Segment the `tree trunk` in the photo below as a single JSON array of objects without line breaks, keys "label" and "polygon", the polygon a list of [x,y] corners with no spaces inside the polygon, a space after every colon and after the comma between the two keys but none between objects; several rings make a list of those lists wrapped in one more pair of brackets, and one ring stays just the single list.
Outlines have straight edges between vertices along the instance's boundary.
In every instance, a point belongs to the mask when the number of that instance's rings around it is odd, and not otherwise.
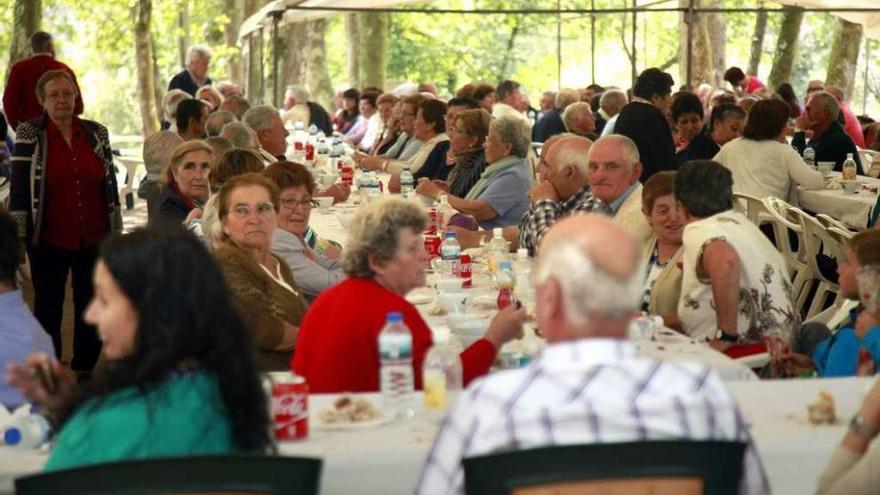
[{"label": "tree trunk", "polygon": [[[516,39],[522,27],[522,21],[521,23],[522,16],[515,16],[515,23],[511,29],[507,44],[506,49],[498,75],[497,80],[502,81],[508,77],[507,73],[513,56]],[[632,50],[636,50],[634,46]]]},{"label": "tree trunk", "polygon": [[189,4],[189,0],[178,0],[178,15],[177,19],[180,36],[178,40],[178,48],[180,60],[180,65],[185,68],[186,65],[186,55],[188,48],[190,45],[190,19],[189,12],[190,8]]},{"label": "tree trunk", "polygon": [[308,85],[311,91],[313,101],[316,101],[332,112],[334,100],[334,93],[326,62],[326,51],[325,44],[326,22],[325,18],[306,22],[308,35],[307,77]]},{"label": "tree trunk", "polygon": [[289,24],[285,26],[283,31],[286,41],[283,54],[283,69],[284,73],[282,79],[285,85],[296,84],[305,84],[306,80],[308,59],[307,55],[309,36],[307,22],[299,22],[294,24]]},{"label": "tree trunk", "polygon": [[792,70],[798,47],[799,33],[805,11],[799,7],[783,6],[784,12],[779,32],[773,64],[767,83],[769,88],[775,88],[786,82],[791,82]]},{"label": "tree trunk", "polygon": [[844,91],[846,101],[850,99],[854,84],[863,30],[862,25],[851,23],[839,17],[828,62],[825,84],[839,87]]},{"label": "tree trunk", "polygon": [[747,73],[751,75],[757,75],[763,50],[763,43],[766,30],[768,16],[766,11],[759,11],[756,16],[754,32],[753,33],[750,54],[750,58]]},{"label": "tree trunk", "polygon": [[159,129],[159,118],[155,104],[155,72],[153,68],[153,46],[150,28],[151,24],[152,0],[138,0],[135,28],[135,45],[138,93],[139,98],[143,137],[146,138]]},{"label": "tree trunk", "polygon": [[262,59],[263,51],[263,31],[261,29],[252,33],[247,39],[249,55],[248,58],[248,74],[247,95],[249,102],[253,105],[259,105],[263,103],[264,90],[263,86],[263,63]]},{"label": "tree trunk", "polygon": [[31,55],[30,42],[30,38],[34,32],[38,31],[41,23],[42,11],[42,0],[15,0],[14,8],[12,33],[8,68],[21,59],[26,58]]},{"label": "tree trunk", "polygon": [[[709,83],[716,87],[720,87],[723,82],[723,74],[726,69],[727,20],[724,13],[711,13],[706,16],[706,24],[707,34],[710,40],[711,54],[710,79]],[[701,4],[705,7],[721,7],[720,0],[703,0]]]},{"label": "tree trunk", "polygon": [[358,35],[361,42],[361,48],[358,53],[360,78],[358,88],[371,87],[384,88],[387,60],[388,34],[390,22],[389,13],[358,13]]},{"label": "tree trunk", "polygon": [[[680,76],[679,80],[694,88],[705,82],[713,84],[711,39],[709,35],[708,24],[705,14],[694,14],[691,22],[693,22],[692,55],[691,65],[692,71],[691,81],[686,81],[687,77],[687,26],[684,20],[684,14],[682,14],[681,21],[679,53],[680,65]],[[688,7],[688,0],[680,0],[679,4],[683,7]]]},{"label": "tree trunk", "polygon": [[356,13],[345,14],[346,49],[348,72],[348,82],[350,87],[358,87],[360,80],[360,61],[359,52],[361,49],[361,39],[359,31],[359,23]]},{"label": "tree trunk", "polygon": [[225,8],[225,13],[229,17],[229,21],[225,27],[225,42],[228,55],[226,59],[228,79],[233,83],[240,85],[243,83],[243,66],[241,52],[237,44],[239,30],[243,22],[244,16],[243,6],[241,0],[224,0]]}]

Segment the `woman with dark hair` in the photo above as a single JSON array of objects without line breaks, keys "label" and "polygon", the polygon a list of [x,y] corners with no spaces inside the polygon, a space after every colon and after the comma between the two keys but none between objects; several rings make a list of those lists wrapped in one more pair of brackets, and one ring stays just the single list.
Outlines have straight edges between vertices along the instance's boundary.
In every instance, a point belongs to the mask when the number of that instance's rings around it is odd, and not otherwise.
[{"label": "woman with dark hair", "polygon": [[481,108],[462,112],[458,114],[452,127],[448,129],[450,140],[450,153],[454,164],[445,182],[419,181],[416,191],[420,194],[437,199],[439,195],[445,192],[460,198],[466,197],[470,190],[480,178],[486,166],[484,145],[491,120],[489,113]]},{"label": "woman with dark hair", "polygon": [[340,111],[334,118],[334,123],[337,131],[342,134],[346,134],[356,122],[359,117],[359,108],[360,92],[354,88],[350,88],[342,93],[342,99],[343,107]]},{"label": "woman with dark hair", "polygon": [[721,147],[730,141],[741,136],[741,131],[746,118],[746,113],[738,105],[724,103],[713,107],[709,120],[709,127],[696,135],[687,147],[676,154],[676,161],[679,166],[688,160],[703,159],[711,159],[720,151]]},{"label": "woman with dark hair", "polygon": [[719,163],[706,160],[695,160],[683,164],[675,174],[674,193],[685,228],[683,234],[682,288],[677,313],[685,333],[698,340],[708,340],[715,349],[741,355],[764,351],[762,342],[765,332],[790,329],[799,319],[790,299],[790,284],[786,267],[781,255],[763,233],[741,213],[732,210],[733,178],[730,171]]},{"label": "woman with dark hair", "polygon": [[822,175],[808,166],[794,149],[786,143],[785,129],[789,116],[789,105],[778,99],[760,100],[753,106],[745,127],[742,138],[735,139],[723,146],[714,159],[729,169],[733,173],[734,191],[751,195],[760,198],[771,196],[783,199],[794,205],[797,201],[797,185],[809,190],[821,189],[825,186]]},{"label": "woman with dark hair", "polygon": [[495,88],[493,85],[486,83],[480,83],[473,89],[472,98],[478,103],[480,107],[487,111],[491,115],[493,107],[496,101],[496,93]]},{"label": "woman with dark hair", "polygon": [[639,180],[643,183],[654,173],[664,170],[673,170],[675,166],[675,147],[667,117],[671,100],[671,89],[674,83],[671,75],[656,68],[648,68],[640,74],[633,89],[634,99],[623,108],[618,117],[613,132],[629,137],[637,144],[642,165],[642,174]]},{"label": "woman with dark hair", "polygon": [[[269,449],[267,401],[254,366],[251,340],[232,304],[222,274],[203,245],[178,225],[160,223],[103,242],[94,274],[96,293],[84,315],[96,327],[104,346],[102,366],[97,367],[92,384],[80,392],[73,376],[56,361],[47,362],[46,355],[31,355],[24,363],[9,365],[7,380],[19,388],[25,396],[38,403],[60,424],[46,468],[52,470],[123,460],[199,454],[215,454],[242,451],[260,453]],[[47,365],[57,382],[56,392],[48,391],[33,369]]]},{"label": "woman with dark hair", "polygon": [[776,89],[776,93],[789,105],[790,109],[789,118],[795,119],[801,115],[802,111],[800,100],[798,99],[792,86],[790,83],[781,83]]}]

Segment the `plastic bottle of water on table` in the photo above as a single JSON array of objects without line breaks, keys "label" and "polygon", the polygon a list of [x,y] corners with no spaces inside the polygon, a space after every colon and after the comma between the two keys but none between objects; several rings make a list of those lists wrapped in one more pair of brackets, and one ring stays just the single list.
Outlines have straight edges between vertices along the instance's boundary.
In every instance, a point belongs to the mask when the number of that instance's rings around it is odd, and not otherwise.
[{"label": "plastic bottle of water on table", "polygon": [[447,409],[454,401],[457,394],[461,391],[463,384],[463,372],[459,352],[450,345],[449,334],[437,334],[434,338],[434,345],[427,354],[423,364],[423,399],[425,408],[433,420],[442,419]]},{"label": "plastic bottle of water on table", "polygon": [[461,247],[454,232],[446,232],[444,240],[440,247],[440,252],[443,263],[443,269],[442,276],[447,277],[458,277],[460,274],[460,259]]},{"label": "plastic bottle of water on table", "polygon": [[445,194],[440,194],[440,202],[437,208],[438,215],[439,219],[440,228],[445,228],[453,214],[454,214],[454,210],[448,201],[448,196]]},{"label": "plastic bottle of water on table", "polygon": [[386,323],[379,335],[378,344],[380,356],[380,387],[384,412],[393,417],[409,417],[413,415],[412,398],[414,387],[412,345],[412,336],[410,330],[403,321],[402,312],[389,312],[386,318]]},{"label": "plastic bottle of water on table", "polygon": [[857,180],[857,170],[856,163],[853,157],[853,153],[848,153],[846,159],[843,163],[842,168],[842,180]]},{"label": "plastic bottle of water on table", "polygon": [[406,166],[403,170],[400,176],[400,184],[401,196],[404,198],[408,198],[412,196],[414,192],[415,188],[415,180],[413,175],[411,172],[410,167]]},{"label": "plastic bottle of water on table", "polygon": [[3,443],[8,446],[23,449],[33,449],[38,447],[48,440],[50,430],[50,426],[46,418],[38,414],[31,414],[26,416],[22,416],[15,419],[4,428],[3,433]]},{"label": "plastic bottle of water on table", "polygon": [[808,145],[805,149],[803,154],[803,158],[805,163],[812,168],[816,168],[815,156],[815,152],[812,146]]}]

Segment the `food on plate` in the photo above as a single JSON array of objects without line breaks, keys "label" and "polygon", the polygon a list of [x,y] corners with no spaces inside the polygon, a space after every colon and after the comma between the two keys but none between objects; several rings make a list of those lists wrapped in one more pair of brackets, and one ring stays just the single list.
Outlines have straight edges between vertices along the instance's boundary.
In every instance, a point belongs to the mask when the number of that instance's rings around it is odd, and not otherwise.
[{"label": "food on plate", "polygon": [[326,424],[359,423],[373,421],[381,418],[382,414],[370,401],[349,395],[345,395],[335,400],[331,407],[319,413],[319,419]]},{"label": "food on plate", "polygon": [[833,398],[827,391],[820,391],[819,396],[817,401],[807,405],[808,413],[808,418],[811,424],[831,424],[835,422],[836,418],[834,402]]}]

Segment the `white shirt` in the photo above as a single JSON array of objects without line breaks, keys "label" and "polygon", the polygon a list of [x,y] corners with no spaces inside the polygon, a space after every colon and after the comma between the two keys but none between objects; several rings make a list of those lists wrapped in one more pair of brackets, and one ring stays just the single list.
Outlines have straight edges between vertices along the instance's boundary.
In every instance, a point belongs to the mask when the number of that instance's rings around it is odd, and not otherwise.
[{"label": "white shirt", "polygon": [[377,111],[367,120],[367,129],[359,145],[363,149],[367,150],[371,149],[377,137],[381,135],[384,126],[378,111]]},{"label": "white shirt", "polygon": [[623,442],[655,439],[736,440],[748,442],[740,494],[761,494],[770,492],[763,470],[734,397],[728,392],[715,372],[703,365],[683,362],[671,363],[636,357],[633,345],[625,340],[585,339],[576,341],[551,344],[526,368],[493,374],[473,382],[462,395],[448,415],[430,451],[417,488],[417,494],[449,494],[461,492],[463,484],[462,459],[505,449],[526,449],[540,446]]},{"label": "white shirt", "polygon": [[737,330],[742,343],[757,343],[762,341],[763,332],[772,328],[786,328],[793,330],[794,323],[798,318],[791,302],[791,287],[783,258],[762,232],[742,214],[729,210],[688,224],[683,231],[683,269],[681,296],[677,311],[685,333],[698,340],[714,339],[718,326],[711,283],[698,277],[697,270],[706,244],[715,239],[723,239],[735,250],[739,260],[739,309],[737,313]]},{"label": "white shirt", "polygon": [[808,166],[794,148],[774,140],[763,140],[759,141],[743,138],[737,138],[724,145],[713,159],[730,170],[733,176],[733,192],[748,194],[760,199],[771,196],[783,199],[792,204],[797,204],[797,184],[808,190],[823,189],[824,180],[821,174]]},{"label": "white shirt", "polygon": [[606,120],[607,121],[602,131],[601,136],[604,136],[613,134],[616,123],[619,116],[619,113]]}]

